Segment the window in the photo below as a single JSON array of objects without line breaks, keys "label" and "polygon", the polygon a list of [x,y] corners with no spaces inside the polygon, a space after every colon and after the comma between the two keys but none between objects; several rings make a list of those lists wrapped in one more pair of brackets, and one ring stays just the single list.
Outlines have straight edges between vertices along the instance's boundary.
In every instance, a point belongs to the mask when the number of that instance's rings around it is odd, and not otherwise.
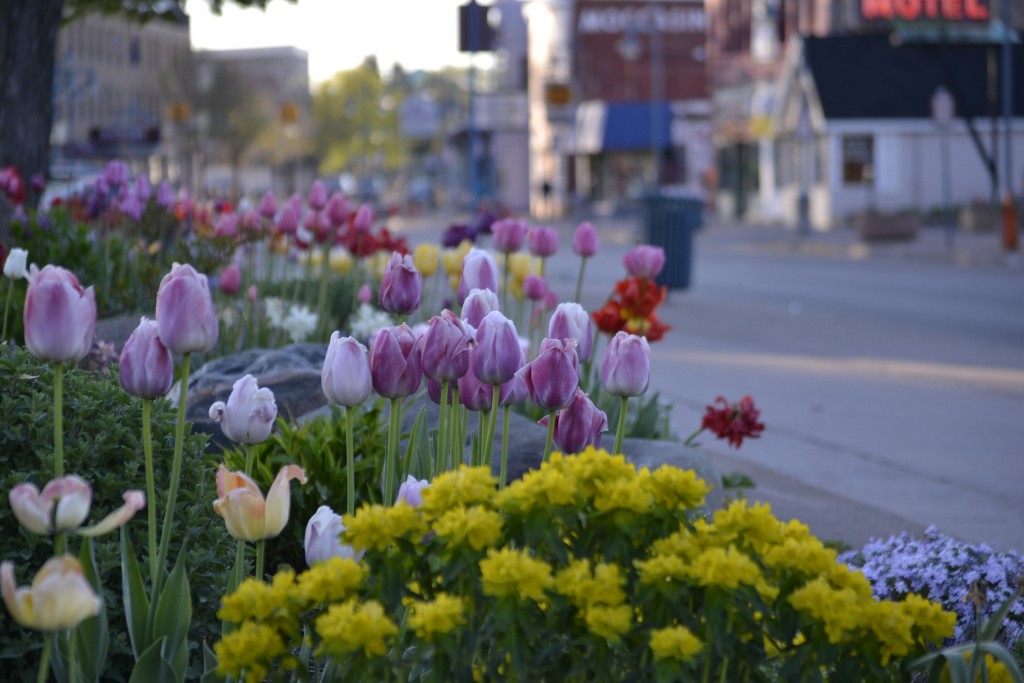
[{"label": "window", "polygon": [[872,184],[874,177],[874,152],[873,137],[869,135],[850,135],[842,137],[842,175],[844,184]]}]

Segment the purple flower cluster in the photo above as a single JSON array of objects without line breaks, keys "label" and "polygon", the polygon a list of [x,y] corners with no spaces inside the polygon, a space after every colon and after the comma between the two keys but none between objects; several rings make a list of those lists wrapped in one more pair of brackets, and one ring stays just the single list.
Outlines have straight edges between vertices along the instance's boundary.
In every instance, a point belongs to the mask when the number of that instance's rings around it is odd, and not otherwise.
[{"label": "purple flower cluster", "polygon": [[[983,580],[987,587],[987,599],[983,612],[984,619],[989,619],[1016,589],[1015,579],[1024,573],[1024,557],[1012,551],[1000,552],[986,545],[971,545],[942,534],[934,527],[929,527],[921,540],[903,532],[886,540],[872,540],[861,549],[845,552],[837,558],[853,568],[860,569],[871,584],[877,598],[899,600],[911,592],[940,603],[944,608],[958,615],[952,644],[974,640],[976,627],[973,603],[966,597],[974,582]],[[1024,644],[1024,600],[1018,599],[1011,608],[1000,631],[999,640],[1007,644]]]}]

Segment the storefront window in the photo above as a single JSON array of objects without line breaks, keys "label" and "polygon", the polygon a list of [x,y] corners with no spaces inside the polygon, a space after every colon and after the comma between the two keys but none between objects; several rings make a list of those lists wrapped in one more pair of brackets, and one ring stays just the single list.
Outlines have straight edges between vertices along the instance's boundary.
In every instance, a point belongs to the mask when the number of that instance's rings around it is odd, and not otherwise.
[{"label": "storefront window", "polygon": [[873,137],[869,135],[850,135],[842,137],[842,171],[844,184],[869,184],[873,183],[874,174],[873,170],[874,162]]}]

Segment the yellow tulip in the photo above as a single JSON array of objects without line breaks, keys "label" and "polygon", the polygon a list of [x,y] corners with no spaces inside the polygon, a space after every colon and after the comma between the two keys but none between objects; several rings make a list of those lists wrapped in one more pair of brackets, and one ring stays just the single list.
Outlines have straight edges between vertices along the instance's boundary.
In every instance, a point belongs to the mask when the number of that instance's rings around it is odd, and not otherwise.
[{"label": "yellow tulip", "polygon": [[426,242],[420,244],[415,247],[413,255],[413,262],[424,278],[432,276],[438,269],[439,249],[435,244]]},{"label": "yellow tulip", "polygon": [[335,247],[330,250],[329,255],[329,267],[334,271],[340,274],[345,274],[351,271],[353,263],[353,258],[349,251],[343,247]]},{"label": "yellow tulip", "polygon": [[0,585],[4,602],[12,617],[22,626],[43,631],[58,631],[73,628],[85,619],[98,614],[102,608],[102,602],[84,576],[80,562],[70,554],[50,558],[35,576],[31,587],[16,587],[13,562],[3,562],[0,566]]},{"label": "yellow tulip", "polygon": [[232,471],[221,465],[216,476],[218,498],[213,504],[216,513],[224,518],[228,532],[238,540],[255,541],[277,537],[288,522],[290,507],[290,493],[289,482],[293,479],[298,479],[302,485],[306,483],[306,476],[303,469],[295,464],[282,467],[274,481],[265,499],[256,483],[243,473]]},{"label": "yellow tulip", "polygon": [[459,276],[461,273],[464,255],[458,249],[452,248],[442,250],[441,255],[442,264],[446,273],[450,276]]},{"label": "yellow tulip", "polygon": [[539,274],[539,261],[530,255],[528,252],[521,251],[510,254],[508,267],[513,277],[521,281],[529,274]]},{"label": "yellow tulip", "polygon": [[375,279],[380,280],[383,276],[385,269],[391,258],[391,254],[384,251],[375,251],[369,258],[367,262],[368,270]]}]

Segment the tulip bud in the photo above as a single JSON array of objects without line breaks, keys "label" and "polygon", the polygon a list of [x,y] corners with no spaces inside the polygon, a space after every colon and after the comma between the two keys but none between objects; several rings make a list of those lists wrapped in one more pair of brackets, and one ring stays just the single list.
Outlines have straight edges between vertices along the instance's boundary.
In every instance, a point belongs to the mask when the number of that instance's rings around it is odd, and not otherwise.
[{"label": "tulip bud", "polygon": [[5,605],[14,620],[25,627],[48,632],[64,631],[75,627],[84,620],[101,612],[103,603],[93,590],[85,576],[80,562],[69,554],[50,558],[36,575],[30,587],[18,587],[15,580],[13,563],[6,561],[0,564],[0,587]]},{"label": "tulip bud", "polygon": [[258,387],[256,378],[248,374],[235,382],[226,404],[220,401],[213,403],[209,410],[209,417],[215,422],[221,422],[223,432],[229,439],[237,443],[255,444],[263,442],[268,438],[277,415],[277,406],[271,389]]},{"label": "tulip bud", "polygon": [[348,218],[350,213],[350,208],[344,197],[340,194],[336,192],[331,194],[326,207],[326,214],[332,226],[337,227],[344,225]]},{"label": "tulip bud", "polygon": [[216,224],[214,232],[214,237],[225,238],[238,238],[239,232],[237,222],[237,217],[233,214],[225,214],[220,217]]},{"label": "tulip bud", "polygon": [[135,194],[130,192],[123,196],[117,205],[117,209],[124,215],[136,221],[141,218],[143,211],[143,205]]},{"label": "tulip bud", "polygon": [[369,303],[372,299],[372,289],[368,283],[363,283],[360,287],[357,294],[357,301],[360,303]]},{"label": "tulip bud", "polygon": [[288,234],[295,234],[298,228],[298,216],[291,205],[286,205],[282,210],[277,223],[277,228],[281,233]]},{"label": "tulip bud", "polygon": [[[468,372],[458,379],[459,400],[466,409],[476,412],[486,412],[492,410],[493,394],[493,385],[482,382],[473,372]],[[471,362],[480,349],[476,347],[471,353]]]},{"label": "tulip bud", "polygon": [[318,212],[324,209],[327,204],[327,194],[326,189],[321,181],[315,180],[312,185],[307,198],[307,202],[312,210]]},{"label": "tulip bud", "polygon": [[[577,388],[569,405],[556,414],[553,440],[556,447],[565,454],[579,453],[589,446],[600,448],[601,433],[608,430],[607,414],[597,408],[589,398],[581,389]],[[550,416],[546,415],[537,422],[547,427]]]},{"label": "tulip bud", "polygon": [[536,256],[544,258],[552,255],[557,252],[559,238],[558,233],[554,228],[544,227],[533,227],[527,233],[527,239],[529,246],[529,251]]},{"label": "tulip bud", "polygon": [[521,366],[522,353],[519,344],[519,339],[514,323],[498,311],[491,311],[481,322],[476,334],[477,347],[473,353],[472,366],[475,376],[482,382],[493,385],[509,382]]},{"label": "tulip bud", "polygon": [[218,286],[221,292],[230,296],[236,294],[240,287],[241,283],[241,270],[237,264],[231,264],[222,271],[218,281]]},{"label": "tulip bud", "polygon": [[288,206],[292,209],[297,219],[301,219],[304,213],[304,209],[303,198],[297,193],[293,193],[287,201]]},{"label": "tulip bud", "polygon": [[542,276],[530,274],[523,279],[522,289],[526,298],[534,302],[543,300],[548,291],[547,280]]},{"label": "tulip bud", "polygon": [[609,342],[601,367],[601,380],[604,390],[611,395],[624,397],[639,396],[645,393],[648,387],[650,371],[650,347],[646,338],[619,331]]},{"label": "tulip bud", "polygon": [[493,257],[487,252],[473,247],[466,255],[463,261],[461,278],[458,287],[457,294],[460,305],[464,302],[467,295],[473,289],[488,289],[496,293],[498,292],[499,272]]},{"label": "tulip bud", "polygon": [[472,289],[466,297],[462,305],[462,316],[466,323],[475,329],[479,327],[484,317],[490,313],[499,310],[499,303],[497,295],[491,290],[487,289]]},{"label": "tulip bud", "polygon": [[370,368],[373,387],[380,396],[387,398],[396,398],[408,396],[416,392],[422,380],[422,370],[421,347],[408,325],[404,324],[397,327],[382,328],[373,341],[370,356]]},{"label": "tulip bud", "polygon": [[586,310],[579,303],[560,303],[556,308],[549,323],[548,337],[558,339],[577,339],[577,344],[576,350],[580,361],[585,362],[591,357],[594,333],[592,321]]},{"label": "tulip bud", "polygon": [[416,246],[413,253],[413,261],[417,268],[421,273],[423,277],[430,277],[438,270],[439,250],[435,244],[427,242],[423,242]]},{"label": "tulip bud", "polygon": [[583,258],[593,257],[597,252],[600,244],[598,233],[595,227],[589,222],[582,222],[577,227],[572,240],[572,248],[575,254]]},{"label": "tulip bud", "polygon": [[159,287],[156,300],[156,317],[161,340],[172,354],[182,354],[194,352],[208,352],[215,346],[218,336],[218,324],[206,276],[197,272],[189,265],[174,263],[169,274],[165,275]]},{"label": "tulip bud", "polygon": [[141,204],[145,204],[149,199],[152,193],[151,184],[145,175],[140,175],[136,177],[135,186],[135,194]]},{"label": "tulip bud", "polygon": [[572,399],[579,382],[578,369],[578,360],[575,349],[577,343],[571,339],[565,342],[555,339],[545,339],[542,343],[537,357],[517,373],[526,383],[532,402],[545,411],[558,410],[566,407]]},{"label": "tulip bud", "polygon": [[340,558],[358,560],[363,553],[358,553],[351,546],[341,543],[340,536],[346,529],[343,522],[343,517],[337,514],[328,506],[322,505],[310,519],[306,527],[304,539],[304,548],[307,565],[311,567],[316,563],[336,557]]},{"label": "tulip bud", "polygon": [[242,215],[240,222],[241,227],[243,232],[248,235],[258,235],[262,230],[263,226],[262,219],[257,211],[249,210]]},{"label": "tulip bud", "polygon": [[156,204],[166,209],[171,207],[174,203],[174,194],[167,180],[160,182],[157,192]]},{"label": "tulip bud", "polygon": [[466,374],[469,368],[470,354],[474,339],[461,319],[447,308],[440,316],[435,316],[430,320],[428,328],[423,340],[422,361],[425,377],[439,381],[454,381]]},{"label": "tulip bud", "polygon": [[368,399],[372,391],[371,376],[367,348],[351,337],[342,337],[336,330],[332,334],[322,369],[321,387],[329,403],[351,408],[361,404]]},{"label": "tulip bud", "polygon": [[495,249],[506,254],[517,251],[522,248],[526,237],[527,229],[525,222],[513,219],[496,220],[491,226],[492,236],[492,241]]},{"label": "tulip bud", "polygon": [[409,475],[406,480],[400,486],[396,499],[395,504],[404,503],[412,507],[419,507],[423,505],[422,491],[430,486],[429,480],[416,480],[413,476]]},{"label": "tulip bud", "polygon": [[224,519],[229,534],[237,539],[248,541],[264,540],[278,536],[287,524],[290,511],[290,480],[297,479],[304,485],[307,480],[304,470],[296,465],[285,465],[278,473],[265,499],[256,483],[243,473],[228,470],[221,464],[216,475],[218,499],[213,503],[214,511]]},{"label": "tulip bud", "polygon": [[272,191],[267,191],[262,197],[258,207],[259,214],[265,218],[269,219],[273,219],[277,212],[277,203],[275,195]]},{"label": "tulip bud", "polygon": [[5,276],[12,280],[27,278],[29,273],[27,266],[28,251],[20,248],[12,248],[4,263],[3,270]]},{"label": "tulip bud", "polygon": [[156,321],[143,317],[122,348],[119,363],[119,377],[122,388],[129,394],[147,399],[154,399],[164,395],[170,388],[173,381],[173,361],[171,353],[160,340]]},{"label": "tulip bud", "polygon": [[412,257],[408,255],[402,256],[398,251],[393,253],[382,278],[379,296],[379,304],[383,310],[394,313],[407,314],[414,312],[419,307],[422,293],[422,276],[413,263]]},{"label": "tulip bud", "polygon": [[353,218],[353,227],[357,232],[364,233],[371,231],[374,216],[372,209],[368,205],[364,204],[359,206]]},{"label": "tulip bud", "polygon": [[51,361],[76,361],[84,358],[92,347],[97,313],[94,288],[83,289],[74,274],[58,266],[47,265],[41,271],[33,264],[30,269],[28,278],[29,282],[24,308],[24,331],[26,347],[31,354],[40,360]]},{"label": "tulip bud", "polygon": [[628,252],[623,259],[624,266],[631,276],[649,279],[654,279],[661,271],[664,266],[666,258],[663,248],[650,245],[638,245]]}]

